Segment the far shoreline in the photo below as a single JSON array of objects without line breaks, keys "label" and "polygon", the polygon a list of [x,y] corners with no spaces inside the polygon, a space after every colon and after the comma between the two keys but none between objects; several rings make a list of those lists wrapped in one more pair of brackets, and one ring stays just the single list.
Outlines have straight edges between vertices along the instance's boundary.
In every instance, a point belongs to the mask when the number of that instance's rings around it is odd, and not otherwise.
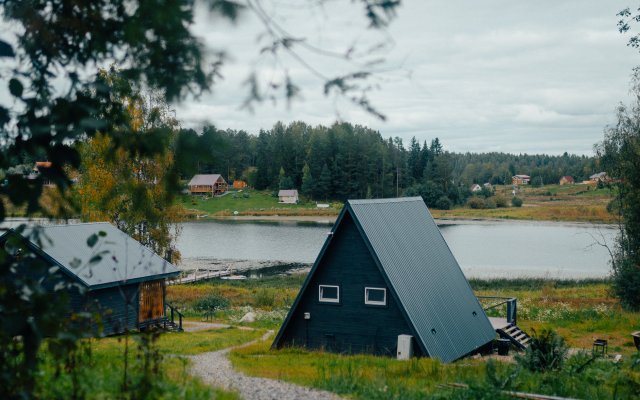
[{"label": "far shoreline", "polygon": [[[599,227],[607,229],[615,229],[619,226],[610,223],[598,222],[547,220],[518,219],[496,218],[485,218],[477,217],[473,218],[459,217],[449,217],[445,218],[433,218],[438,226],[461,225],[502,224],[520,224],[553,225]],[[295,222],[333,225],[338,216],[314,216],[302,215],[298,216],[294,215],[270,215],[266,216],[252,215],[240,215],[236,216],[212,216],[204,218],[184,220],[175,223],[194,222],[230,221],[243,222]]]}]

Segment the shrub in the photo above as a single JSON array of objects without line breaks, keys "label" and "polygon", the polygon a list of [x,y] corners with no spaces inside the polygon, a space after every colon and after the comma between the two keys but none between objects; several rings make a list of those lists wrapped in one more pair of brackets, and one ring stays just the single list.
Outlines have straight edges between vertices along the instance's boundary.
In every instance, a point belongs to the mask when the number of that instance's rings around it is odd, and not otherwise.
[{"label": "shrub", "polygon": [[521,207],[523,203],[523,200],[521,198],[517,197],[513,197],[511,201],[511,202],[514,207]]},{"label": "shrub", "polygon": [[263,288],[256,292],[254,296],[255,302],[256,307],[270,309],[274,307],[276,302],[276,298],[274,290],[270,290]]},{"label": "shrub", "polygon": [[495,209],[496,207],[496,203],[494,199],[490,197],[491,198],[486,198],[484,202],[484,208],[489,209]]},{"label": "shrub", "polygon": [[443,210],[448,210],[450,209],[452,205],[452,201],[446,196],[441,196],[437,201],[435,205],[435,208]]},{"label": "shrub", "polygon": [[524,355],[516,357],[518,364],[533,372],[542,372],[556,370],[561,370],[567,353],[568,349],[563,337],[559,336],[555,331],[547,329],[542,330],[539,334],[532,328],[532,336]]},{"label": "shrub", "polygon": [[506,198],[502,196],[496,196],[495,199],[495,203],[497,208],[504,208],[508,207],[508,203]]},{"label": "shrub", "polygon": [[625,308],[631,310],[640,310],[640,265],[635,264],[632,260],[618,257],[612,265],[611,285],[611,289],[614,295],[620,300],[620,304]]},{"label": "shrub", "polygon": [[204,313],[212,313],[218,310],[224,309],[230,305],[229,300],[216,293],[212,293],[198,300],[195,305],[195,309]]},{"label": "shrub", "polygon": [[475,209],[481,209],[485,207],[485,203],[483,199],[477,197],[473,197],[469,199],[467,203],[470,208]]}]

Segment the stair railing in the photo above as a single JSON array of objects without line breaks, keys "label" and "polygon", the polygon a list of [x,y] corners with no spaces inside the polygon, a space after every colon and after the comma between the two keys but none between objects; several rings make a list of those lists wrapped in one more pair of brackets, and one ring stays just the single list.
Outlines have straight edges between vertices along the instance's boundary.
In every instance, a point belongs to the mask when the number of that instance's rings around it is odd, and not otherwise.
[{"label": "stair railing", "polygon": [[[170,312],[170,317],[166,320],[170,321],[172,325],[177,327],[179,331],[183,331],[182,322],[183,324],[183,314],[175,307],[168,303],[165,303],[165,319],[167,316],[167,308],[168,308]],[[178,324],[176,324],[175,319],[176,314],[178,318]],[[166,329],[166,325],[165,323],[165,327]]]},{"label": "stair railing", "polygon": [[517,324],[517,299],[512,297],[486,296],[477,296],[478,299],[494,300],[497,301],[485,307],[483,307],[485,311],[497,308],[506,305],[506,319],[508,323]]}]

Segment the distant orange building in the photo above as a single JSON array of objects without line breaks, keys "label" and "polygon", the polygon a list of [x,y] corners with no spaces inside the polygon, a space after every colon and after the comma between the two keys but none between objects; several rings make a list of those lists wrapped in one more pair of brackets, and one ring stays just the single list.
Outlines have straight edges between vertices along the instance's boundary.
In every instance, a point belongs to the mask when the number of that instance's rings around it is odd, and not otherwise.
[{"label": "distant orange building", "polygon": [[245,181],[241,180],[234,180],[233,183],[232,187],[235,189],[242,189],[247,187],[247,183]]}]

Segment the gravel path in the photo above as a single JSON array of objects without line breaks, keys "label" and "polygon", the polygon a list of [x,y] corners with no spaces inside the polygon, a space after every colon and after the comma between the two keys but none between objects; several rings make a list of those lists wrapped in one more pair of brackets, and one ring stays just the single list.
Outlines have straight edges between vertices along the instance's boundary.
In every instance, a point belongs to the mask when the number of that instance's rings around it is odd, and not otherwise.
[{"label": "gravel path", "polygon": [[[192,374],[201,378],[205,382],[229,390],[236,390],[244,400],[281,400],[316,399],[339,400],[338,396],[329,392],[311,389],[288,383],[271,379],[251,377],[242,374],[234,370],[227,356],[232,348],[191,356],[192,364],[191,370]],[[270,331],[259,340],[265,340],[274,332]],[[244,347],[257,341],[253,341],[237,347]]]}]

